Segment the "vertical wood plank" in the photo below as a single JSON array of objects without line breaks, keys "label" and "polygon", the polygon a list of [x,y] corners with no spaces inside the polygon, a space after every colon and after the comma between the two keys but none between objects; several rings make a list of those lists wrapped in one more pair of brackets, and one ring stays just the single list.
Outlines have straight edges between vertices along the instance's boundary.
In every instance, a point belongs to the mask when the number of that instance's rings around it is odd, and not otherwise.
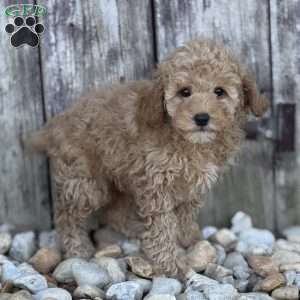
[{"label": "vertical wood plank", "polygon": [[[8,21],[13,19],[2,16],[0,20],[1,35],[0,46],[0,125],[0,223],[7,222],[14,223],[18,229],[34,228],[45,229],[50,226],[50,212],[49,205],[47,171],[45,159],[41,158],[32,157],[25,151],[22,143],[22,139],[26,139],[27,134],[31,131],[39,127],[43,122],[43,104],[42,100],[38,49],[27,46],[16,49],[11,46],[9,38],[4,29]],[[4,13],[4,9],[7,5],[15,4],[15,1],[1,1],[0,6],[0,11]]]},{"label": "vertical wood plank", "polygon": [[290,225],[299,224],[300,212],[300,133],[300,107],[299,103],[300,99],[300,53],[299,49],[300,45],[300,1],[270,1],[271,36],[272,46],[273,75],[274,97],[275,104],[282,103],[296,103],[296,120],[297,124],[296,133],[296,147],[295,152],[285,153],[276,153],[276,159],[275,177],[276,183],[276,206],[277,226],[280,231]]},{"label": "vertical wood plank", "polygon": [[47,118],[61,111],[88,89],[114,81],[134,79],[144,77],[148,74],[154,61],[153,50],[153,41],[151,19],[151,6],[150,0],[144,1],[132,0],[128,1],[102,0],[81,1],[77,0],[67,1],[51,0],[47,2],[48,12],[45,24],[47,29],[41,44],[45,100]]},{"label": "vertical wood plank", "polygon": [[[241,62],[248,64],[256,76],[260,87],[270,96],[271,92],[271,73],[269,49],[268,1],[236,0],[229,1],[221,0],[177,0],[171,1],[155,0],[155,9],[157,50],[159,61],[172,49],[182,44],[187,40],[200,36],[207,37],[222,41],[232,49],[241,58]],[[272,157],[273,147],[268,141],[248,142],[244,144],[239,164],[226,175],[221,183],[216,186],[200,216],[200,224],[216,224],[220,226],[228,224],[229,219],[237,210],[242,210],[249,214],[253,217],[255,225],[274,228],[274,190],[272,174]]]}]

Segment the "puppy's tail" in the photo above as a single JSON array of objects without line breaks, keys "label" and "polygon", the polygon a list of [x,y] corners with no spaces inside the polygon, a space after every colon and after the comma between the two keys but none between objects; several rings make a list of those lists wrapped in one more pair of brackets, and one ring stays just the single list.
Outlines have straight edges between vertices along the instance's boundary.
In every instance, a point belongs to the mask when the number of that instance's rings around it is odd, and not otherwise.
[{"label": "puppy's tail", "polygon": [[33,132],[32,132],[27,136],[26,140],[23,141],[24,147],[27,152],[34,153],[46,153],[49,147],[49,143],[51,138],[48,130],[44,128],[41,129],[37,131]]}]

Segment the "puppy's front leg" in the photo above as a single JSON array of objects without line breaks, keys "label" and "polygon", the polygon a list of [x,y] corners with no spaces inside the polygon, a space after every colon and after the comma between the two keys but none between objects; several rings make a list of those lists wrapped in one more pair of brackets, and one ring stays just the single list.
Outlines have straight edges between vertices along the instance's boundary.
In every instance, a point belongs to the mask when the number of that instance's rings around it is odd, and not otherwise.
[{"label": "puppy's front leg", "polygon": [[195,221],[195,216],[197,212],[197,208],[196,208],[190,203],[183,203],[177,207],[175,211],[178,221],[178,240],[182,247],[187,248],[192,245],[194,244],[201,239],[201,232],[199,228],[199,226]]},{"label": "puppy's front leg", "polygon": [[155,272],[158,274],[165,274],[169,276],[174,276],[178,275],[182,279],[189,270],[184,257],[179,255],[179,250],[177,244],[177,219],[170,203],[170,199],[167,194],[162,193],[156,190],[155,192],[151,193],[147,196],[147,192],[143,194],[139,202],[140,212],[143,222],[145,230],[142,236],[142,243],[144,252],[153,262],[155,266]]}]

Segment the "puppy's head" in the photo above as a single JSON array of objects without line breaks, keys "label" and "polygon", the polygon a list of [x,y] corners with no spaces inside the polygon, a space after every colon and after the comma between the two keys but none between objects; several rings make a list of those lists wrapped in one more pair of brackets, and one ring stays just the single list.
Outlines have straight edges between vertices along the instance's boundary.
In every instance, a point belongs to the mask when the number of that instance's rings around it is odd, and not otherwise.
[{"label": "puppy's head", "polygon": [[150,117],[157,124],[166,117],[175,130],[192,143],[210,143],[220,134],[241,126],[245,115],[251,112],[256,116],[260,116],[268,109],[268,102],[258,91],[254,78],[231,56],[227,50],[211,41],[203,41],[195,40],[178,49],[169,57],[159,65],[155,80],[156,94],[153,100],[153,104],[156,108]]}]

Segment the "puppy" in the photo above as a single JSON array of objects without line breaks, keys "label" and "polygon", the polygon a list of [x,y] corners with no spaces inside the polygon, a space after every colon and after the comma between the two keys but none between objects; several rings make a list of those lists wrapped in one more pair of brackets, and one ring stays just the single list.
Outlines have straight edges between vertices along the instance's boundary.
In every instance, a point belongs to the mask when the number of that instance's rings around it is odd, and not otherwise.
[{"label": "puppy", "polygon": [[36,149],[46,152],[50,158],[57,192],[57,200],[55,204],[55,223],[67,256],[90,257],[95,250],[89,238],[86,222],[91,213],[100,209],[102,222],[110,225],[130,237],[137,237],[141,239],[144,253],[152,261],[156,273],[174,276],[188,272],[189,268],[179,249],[191,246],[201,237],[195,218],[198,209],[202,204],[201,196],[215,183],[223,168],[235,155],[239,149],[243,135],[242,128],[248,112],[260,117],[268,107],[268,102],[258,91],[254,80],[230,53],[221,46],[210,40],[193,40],[177,50],[160,64],[153,79],[137,81],[105,87],[85,97],[70,109],[58,115],[48,122],[46,126],[34,135],[31,142]]}]

